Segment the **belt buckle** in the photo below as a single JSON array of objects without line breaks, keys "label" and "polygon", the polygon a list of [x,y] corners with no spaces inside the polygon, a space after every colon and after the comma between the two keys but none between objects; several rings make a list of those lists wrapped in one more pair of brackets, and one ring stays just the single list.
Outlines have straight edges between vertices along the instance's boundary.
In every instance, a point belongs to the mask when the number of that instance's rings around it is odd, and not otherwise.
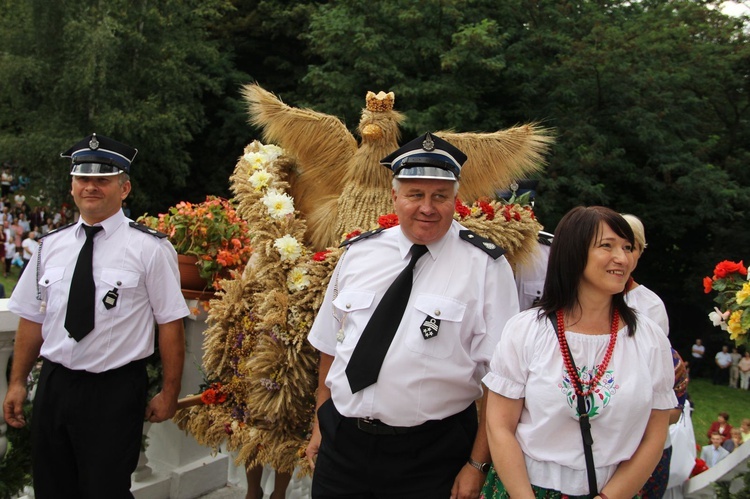
[{"label": "belt buckle", "polygon": [[377,423],[370,418],[357,418],[357,428],[362,431],[373,434],[377,433]]}]

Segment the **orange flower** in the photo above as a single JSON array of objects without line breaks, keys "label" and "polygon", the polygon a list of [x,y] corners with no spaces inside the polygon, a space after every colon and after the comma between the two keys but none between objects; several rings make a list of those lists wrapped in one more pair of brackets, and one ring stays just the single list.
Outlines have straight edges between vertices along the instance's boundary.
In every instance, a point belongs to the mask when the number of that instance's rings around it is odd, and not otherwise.
[{"label": "orange flower", "polygon": [[703,281],[704,289],[704,293],[708,294],[712,291],[712,287],[713,281],[714,280],[709,277],[704,277]]}]

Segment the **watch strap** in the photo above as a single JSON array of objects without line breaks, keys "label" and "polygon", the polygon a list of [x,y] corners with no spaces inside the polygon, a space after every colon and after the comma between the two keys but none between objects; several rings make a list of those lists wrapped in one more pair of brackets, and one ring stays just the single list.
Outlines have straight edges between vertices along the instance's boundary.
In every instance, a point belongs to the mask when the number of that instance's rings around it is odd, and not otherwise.
[{"label": "watch strap", "polygon": [[470,465],[478,470],[483,473],[486,474],[488,473],[491,465],[491,463],[481,463],[474,460],[470,457],[468,461]]}]

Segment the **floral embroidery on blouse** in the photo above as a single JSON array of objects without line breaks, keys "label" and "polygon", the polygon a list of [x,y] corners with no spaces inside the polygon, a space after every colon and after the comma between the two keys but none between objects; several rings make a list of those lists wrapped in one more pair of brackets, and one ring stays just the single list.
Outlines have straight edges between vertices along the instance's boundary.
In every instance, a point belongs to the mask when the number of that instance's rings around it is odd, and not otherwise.
[{"label": "floral embroidery on blouse", "polygon": [[[585,404],[589,418],[593,419],[598,416],[603,408],[610,404],[611,398],[619,389],[619,385],[615,384],[615,378],[612,370],[608,370],[604,374],[591,394],[586,397]],[[562,372],[562,382],[558,385],[563,395],[565,395],[568,405],[572,409],[576,419],[579,417],[576,399],[576,394],[574,388],[567,370],[563,367]],[[598,374],[598,365],[591,369],[584,365],[582,368],[577,368],[579,378],[584,386],[583,387],[585,392],[587,389],[587,384]]]}]

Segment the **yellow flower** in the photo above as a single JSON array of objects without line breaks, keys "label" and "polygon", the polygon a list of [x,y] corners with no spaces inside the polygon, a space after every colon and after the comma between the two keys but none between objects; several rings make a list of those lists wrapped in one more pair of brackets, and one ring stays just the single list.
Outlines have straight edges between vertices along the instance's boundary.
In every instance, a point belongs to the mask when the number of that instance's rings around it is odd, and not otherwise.
[{"label": "yellow flower", "polygon": [[730,334],[730,339],[735,340],[747,332],[742,330],[741,322],[742,310],[737,310],[739,311],[735,311],[731,314],[727,324],[728,326],[727,330]]},{"label": "yellow flower", "polygon": [[744,301],[750,297],[750,282],[746,282],[740,290],[736,294],[736,301],[738,305],[741,305]]}]

